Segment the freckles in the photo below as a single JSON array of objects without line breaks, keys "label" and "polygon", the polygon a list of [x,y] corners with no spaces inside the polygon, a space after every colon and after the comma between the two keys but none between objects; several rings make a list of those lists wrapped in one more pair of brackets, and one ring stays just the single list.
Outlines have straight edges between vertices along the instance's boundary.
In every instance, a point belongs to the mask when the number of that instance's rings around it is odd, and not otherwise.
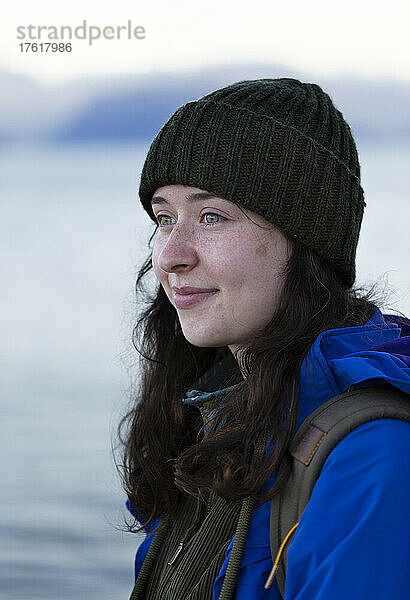
[{"label": "freckles", "polygon": [[262,243],[256,247],[255,252],[258,256],[265,257],[267,256],[268,250],[268,244],[264,243]]}]

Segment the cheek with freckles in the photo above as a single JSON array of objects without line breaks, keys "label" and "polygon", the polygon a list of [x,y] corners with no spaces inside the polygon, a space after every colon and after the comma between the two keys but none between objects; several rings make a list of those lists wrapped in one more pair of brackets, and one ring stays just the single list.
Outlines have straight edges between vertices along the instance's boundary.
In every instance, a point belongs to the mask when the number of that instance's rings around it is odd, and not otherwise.
[{"label": "cheek with freckles", "polygon": [[255,250],[255,254],[260,257],[265,259],[268,253],[268,244],[267,242],[263,242],[257,246]]},{"label": "cheek with freckles", "polygon": [[259,240],[257,244],[250,244],[247,248],[243,247],[246,258],[242,262],[242,278],[237,280],[236,298],[232,298],[233,317],[244,327],[250,330],[266,327],[272,317],[277,305],[278,300],[283,288],[284,282],[282,271],[286,263],[287,255],[283,246],[284,242],[281,239],[282,245],[271,239],[267,235],[268,239]]}]

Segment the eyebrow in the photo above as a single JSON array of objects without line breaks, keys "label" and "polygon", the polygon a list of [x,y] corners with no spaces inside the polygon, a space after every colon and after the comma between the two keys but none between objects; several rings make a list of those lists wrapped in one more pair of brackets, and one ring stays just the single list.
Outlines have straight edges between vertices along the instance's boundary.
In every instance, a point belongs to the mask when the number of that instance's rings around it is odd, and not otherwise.
[{"label": "eyebrow", "polygon": [[[197,192],[186,195],[185,199],[191,202],[193,202],[210,199],[219,199],[216,195],[208,192],[202,191],[204,192]],[[167,200],[161,196],[154,196],[151,202],[151,206],[163,204],[170,204],[168,200]]]}]

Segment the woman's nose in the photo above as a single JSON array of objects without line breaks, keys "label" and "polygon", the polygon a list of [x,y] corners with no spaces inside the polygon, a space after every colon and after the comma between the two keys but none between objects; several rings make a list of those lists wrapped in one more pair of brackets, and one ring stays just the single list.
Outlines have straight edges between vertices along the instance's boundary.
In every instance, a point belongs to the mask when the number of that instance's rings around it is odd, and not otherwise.
[{"label": "woman's nose", "polygon": [[158,255],[158,264],[161,269],[167,272],[171,272],[182,266],[187,267],[193,267],[198,261],[198,255],[195,241],[192,234],[187,229],[187,227],[177,227],[175,226],[167,238]]}]

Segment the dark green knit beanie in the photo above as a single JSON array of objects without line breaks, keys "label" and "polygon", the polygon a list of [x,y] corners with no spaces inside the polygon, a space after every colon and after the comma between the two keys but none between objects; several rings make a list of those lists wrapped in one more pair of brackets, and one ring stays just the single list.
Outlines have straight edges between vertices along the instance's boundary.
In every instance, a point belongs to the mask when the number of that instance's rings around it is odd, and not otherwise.
[{"label": "dark green knit beanie", "polygon": [[318,85],[288,78],[240,81],[179,107],[157,134],[151,145],[143,167],[139,191],[141,201],[151,218],[156,222],[150,203],[156,189],[165,185],[180,184],[199,188],[231,201],[260,215],[331,263],[348,287],[355,282],[355,257],[365,202],[360,182],[360,168],[357,151],[350,128],[327,94]]}]

